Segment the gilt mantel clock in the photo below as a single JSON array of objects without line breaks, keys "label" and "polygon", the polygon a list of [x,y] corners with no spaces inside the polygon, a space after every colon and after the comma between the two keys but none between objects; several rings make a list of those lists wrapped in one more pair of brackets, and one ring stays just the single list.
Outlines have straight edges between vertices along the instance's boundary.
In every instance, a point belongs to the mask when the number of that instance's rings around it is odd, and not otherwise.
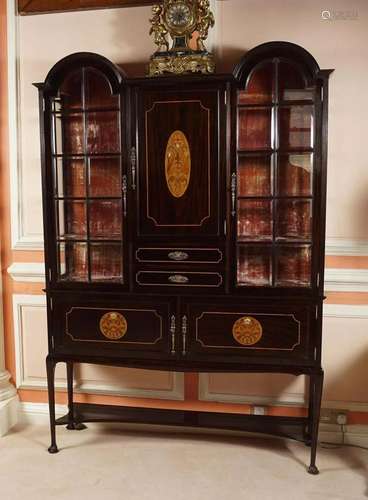
[{"label": "gilt mantel clock", "polygon": [[[205,49],[204,42],[208,35],[209,28],[214,27],[214,17],[209,6],[209,0],[165,0],[160,4],[154,5],[152,10],[151,27],[150,34],[153,34],[158,50],[151,58],[148,73],[152,76],[168,73],[178,74],[189,73],[213,73],[215,68],[214,56]],[[197,32],[194,50],[190,45],[191,39],[194,32]],[[167,34],[172,38],[172,46],[170,49]],[[162,52],[162,48],[167,49]]]},{"label": "gilt mantel clock", "polygon": [[[81,429],[86,422],[113,421],[257,431],[300,440],[311,446],[310,474],[319,473],[315,463],[323,376],[321,359],[322,307],[323,302],[328,88],[329,70],[321,70],[313,57],[304,48],[288,42],[267,42],[247,52],[231,74],[164,76],[152,78],[128,78],[123,70],[98,54],[84,53],[70,54],[53,67],[39,88],[49,352],[47,362],[51,431],[50,453],[57,453],[55,426],[67,424],[68,429]],[[309,404],[304,417],[237,414],[108,406],[76,403],[73,398],[73,367],[76,362],[182,372],[285,373],[309,377]],[[187,39],[199,17],[190,1],[166,2],[162,21],[174,37],[169,56],[187,50]],[[58,362],[67,363],[69,413],[55,420],[54,371]]]}]

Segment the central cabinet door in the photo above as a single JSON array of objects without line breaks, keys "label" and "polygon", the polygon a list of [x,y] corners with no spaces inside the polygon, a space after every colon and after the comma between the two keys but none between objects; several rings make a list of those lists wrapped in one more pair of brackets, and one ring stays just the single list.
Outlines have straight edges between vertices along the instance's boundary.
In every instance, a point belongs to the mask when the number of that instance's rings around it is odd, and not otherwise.
[{"label": "central cabinet door", "polygon": [[183,85],[182,89],[174,88],[161,83],[159,91],[155,85],[149,82],[136,89],[135,94],[136,121],[137,125],[138,182],[136,199],[137,205],[137,231],[139,239],[167,236],[191,237],[198,235],[217,238],[223,233],[223,221],[221,224],[221,199],[225,196],[221,193],[220,186],[225,190],[225,182],[221,182],[221,177],[225,178],[222,165],[222,140],[224,128],[222,122],[227,119],[223,109],[225,105],[225,90],[223,84],[209,81],[207,86],[193,84]]}]

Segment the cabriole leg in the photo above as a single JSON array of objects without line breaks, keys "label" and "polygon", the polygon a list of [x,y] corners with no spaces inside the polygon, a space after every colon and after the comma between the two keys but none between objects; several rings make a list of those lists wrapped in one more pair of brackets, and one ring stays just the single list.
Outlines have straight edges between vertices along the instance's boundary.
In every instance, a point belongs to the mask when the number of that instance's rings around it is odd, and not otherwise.
[{"label": "cabriole leg", "polygon": [[68,399],[68,423],[66,427],[69,430],[82,430],[86,428],[85,424],[75,422],[74,407],[73,397],[74,363],[72,362],[66,362],[67,370],[67,377]]},{"label": "cabriole leg", "polygon": [[315,388],[315,381],[313,376],[310,376],[309,385],[309,395],[308,418],[308,422],[307,426],[305,430],[305,442],[306,446],[311,446],[311,440],[313,421],[314,410]]},{"label": "cabriole leg", "polygon": [[51,446],[48,449],[49,453],[55,454],[59,451],[56,444],[56,433],[55,410],[55,384],[54,386],[55,379],[55,370],[56,362],[48,355],[46,359],[47,378],[48,386],[49,413],[50,419]]},{"label": "cabriole leg", "polygon": [[321,403],[322,397],[323,381],[324,375],[322,370],[321,372],[317,374],[311,375],[311,383],[313,387],[313,393],[312,402],[310,402],[310,410],[312,410],[312,414],[309,416],[311,428],[311,460],[308,472],[315,475],[320,472],[316,466],[316,458],[318,438],[318,433]]}]

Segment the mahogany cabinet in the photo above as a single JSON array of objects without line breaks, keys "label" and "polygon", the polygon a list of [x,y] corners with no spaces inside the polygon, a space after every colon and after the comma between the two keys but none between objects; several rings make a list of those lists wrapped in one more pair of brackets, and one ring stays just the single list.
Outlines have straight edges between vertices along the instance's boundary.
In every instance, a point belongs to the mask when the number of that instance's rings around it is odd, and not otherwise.
[{"label": "mahogany cabinet", "polygon": [[[285,42],[269,42],[247,52],[232,74],[128,79],[123,70],[97,54],[79,53],[65,57],[52,68],[43,84],[38,84],[40,104],[43,198],[49,343],[47,362],[52,443],[49,452],[56,452],[55,425],[66,423],[69,429],[82,428],[84,422],[113,420],[197,426],[258,431],[300,439],[311,445],[310,473],[318,473],[315,463],[323,374],[321,366],[321,337],[324,261],[328,78],[331,70],[321,70],[313,57],[300,46]],[[80,362],[163,370],[206,372],[268,372],[310,375],[309,410],[304,418],[244,415],[83,405],[73,402],[73,363]],[[67,416],[55,421],[54,400],[54,370],[57,362],[67,362],[69,409]]]}]

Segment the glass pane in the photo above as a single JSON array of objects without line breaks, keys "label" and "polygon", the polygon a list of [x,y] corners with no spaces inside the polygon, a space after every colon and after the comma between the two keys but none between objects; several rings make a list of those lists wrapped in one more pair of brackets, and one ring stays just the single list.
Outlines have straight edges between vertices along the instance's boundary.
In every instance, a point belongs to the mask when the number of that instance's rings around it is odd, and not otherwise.
[{"label": "glass pane", "polygon": [[121,239],[121,220],[122,222],[121,204],[121,200],[106,200],[104,201],[90,201],[89,206],[90,234],[90,238]]},{"label": "glass pane", "polygon": [[56,158],[57,172],[57,185],[56,194],[60,197],[84,197],[86,194],[86,185],[84,159],[74,159]]},{"label": "glass pane", "polygon": [[238,149],[242,150],[243,149],[271,149],[271,119],[272,109],[257,108],[257,109],[252,108],[246,109],[239,109],[238,114]]},{"label": "glass pane", "polygon": [[59,154],[84,154],[84,137],[83,114],[71,114],[69,115],[54,115],[54,123],[55,131],[54,142],[55,140],[54,149],[54,153]]},{"label": "glass pane", "polygon": [[63,109],[78,108],[82,108],[82,71],[83,70],[79,69],[67,76],[60,87],[59,91],[58,96],[60,100],[60,107]]},{"label": "glass pane", "polygon": [[78,242],[58,243],[59,269],[59,276],[61,280],[78,281],[88,281],[88,257],[87,244]]},{"label": "glass pane", "polygon": [[277,183],[279,195],[285,195],[294,196],[301,195],[307,196],[312,194],[312,176],[313,154],[290,154],[288,155],[279,155],[278,166],[278,179]]},{"label": "glass pane", "polygon": [[237,275],[238,283],[242,285],[255,286],[270,286],[272,283],[272,261],[271,250],[269,247],[257,246],[238,246],[238,262]]},{"label": "glass pane", "polygon": [[295,239],[299,240],[304,239],[308,240],[311,239],[312,219],[312,202],[309,200],[279,200],[277,207],[277,219],[276,236],[278,240],[283,239]]},{"label": "glass pane", "polygon": [[306,88],[306,82],[304,77],[300,70],[294,66],[290,64],[282,61],[279,65],[279,84],[280,100],[309,100],[313,99],[314,88]]},{"label": "glass pane", "polygon": [[272,102],[273,88],[273,65],[272,62],[256,67],[250,76],[246,90],[238,92],[238,104],[266,104]]},{"label": "glass pane", "polygon": [[86,90],[85,94],[86,104],[86,108],[111,108],[119,106],[119,96],[113,95],[111,93],[111,88],[107,78],[100,72],[92,68],[88,68],[85,73]]},{"label": "glass pane", "polygon": [[87,151],[89,154],[118,153],[120,152],[119,112],[104,112],[100,111],[96,112],[88,113],[87,138]]},{"label": "glass pane", "polygon": [[90,160],[90,176],[89,193],[91,197],[103,196],[120,197],[121,193],[120,158],[95,158]]},{"label": "glass pane", "polygon": [[86,211],[86,203],[83,201],[65,201],[63,200],[58,202],[59,228],[59,236],[63,238],[74,239],[82,239],[86,237],[87,222]]},{"label": "glass pane", "polygon": [[280,127],[279,138],[280,148],[286,149],[291,148],[313,148],[313,135],[312,131],[313,121],[313,106],[292,106],[290,107],[280,108],[279,112],[280,118]]},{"label": "glass pane", "polygon": [[278,248],[277,261],[277,265],[276,286],[310,286],[311,280],[311,246],[286,246]]},{"label": "glass pane", "polygon": [[237,224],[238,230],[238,240],[272,240],[272,201],[260,201],[238,200],[238,220]]},{"label": "glass pane", "polygon": [[239,157],[238,164],[238,181],[237,183],[239,196],[271,196],[271,156],[266,157]]},{"label": "glass pane", "polygon": [[120,244],[92,243],[90,248],[91,254],[91,280],[121,280],[122,274],[122,265],[121,246]]}]

